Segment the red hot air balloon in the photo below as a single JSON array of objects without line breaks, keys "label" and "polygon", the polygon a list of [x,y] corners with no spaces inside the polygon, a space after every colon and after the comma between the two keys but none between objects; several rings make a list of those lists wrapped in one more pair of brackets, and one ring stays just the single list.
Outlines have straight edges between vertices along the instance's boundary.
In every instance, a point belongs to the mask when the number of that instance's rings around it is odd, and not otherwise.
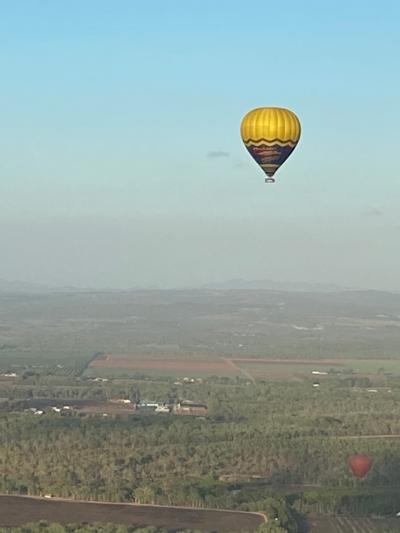
[{"label": "red hot air balloon", "polygon": [[369,456],[365,454],[356,454],[351,456],[349,460],[349,466],[352,472],[356,477],[361,478],[365,477],[371,469],[373,462]]}]

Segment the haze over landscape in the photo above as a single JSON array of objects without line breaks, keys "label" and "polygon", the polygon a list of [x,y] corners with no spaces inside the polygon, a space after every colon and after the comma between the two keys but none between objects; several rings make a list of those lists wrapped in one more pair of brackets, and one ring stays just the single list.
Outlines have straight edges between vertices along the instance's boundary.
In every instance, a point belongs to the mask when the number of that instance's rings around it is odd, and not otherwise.
[{"label": "haze over landscape", "polygon": [[399,167],[398,163],[400,4],[394,1],[279,2],[222,0],[141,2],[134,0],[24,0],[1,3],[0,25],[0,533],[395,533],[400,531],[400,254]]}]

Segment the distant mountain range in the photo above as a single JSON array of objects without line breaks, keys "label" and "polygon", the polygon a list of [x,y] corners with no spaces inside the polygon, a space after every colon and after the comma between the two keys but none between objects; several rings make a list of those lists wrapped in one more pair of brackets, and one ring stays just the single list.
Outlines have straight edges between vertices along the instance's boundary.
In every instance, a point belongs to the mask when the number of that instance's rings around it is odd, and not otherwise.
[{"label": "distant mountain range", "polygon": [[94,289],[90,288],[84,289],[71,286],[72,287],[64,286],[66,287],[58,286],[52,286],[44,284],[30,282],[12,281],[0,279],[0,293],[15,293],[38,294],[49,293],[72,292],[87,292],[99,290],[102,291],[106,291],[109,289]]},{"label": "distant mountain range", "polygon": [[60,293],[72,293],[103,292],[122,292],[136,289],[119,289],[121,290],[104,287],[84,287],[86,288],[70,286],[53,286],[39,283],[18,281],[12,281],[0,279],[0,293],[16,293],[37,294]]},{"label": "distant mountain range", "polygon": [[47,286],[48,285],[26,282],[15,281],[11,281],[0,279],[0,292],[10,292],[14,293],[18,292],[25,293],[41,293],[53,290]]},{"label": "distant mountain range", "polygon": [[[261,290],[293,292],[334,293],[356,291],[357,292],[367,292],[371,290],[369,289],[346,287],[341,287],[334,284],[297,282],[274,281],[270,280],[257,280],[231,279],[231,280],[205,284],[201,286],[190,286],[175,288],[182,290]],[[113,289],[105,287],[93,287],[81,288],[70,286],[54,286],[38,283],[15,281],[11,281],[0,279],[0,293],[27,293],[27,294],[79,292],[118,292],[152,290],[161,291],[165,288],[156,286],[138,287],[128,287],[125,289]],[[375,291],[385,293],[398,293],[398,291]],[[174,287],[169,287],[165,290],[174,290]]]},{"label": "distant mountain range", "polygon": [[223,290],[233,290],[237,289],[252,290],[272,290],[298,292],[340,292],[346,290],[353,290],[355,289],[342,287],[332,284],[297,282],[283,282],[268,280],[255,280],[233,279],[227,281],[208,284],[204,285],[202,288],[206,289]]}]

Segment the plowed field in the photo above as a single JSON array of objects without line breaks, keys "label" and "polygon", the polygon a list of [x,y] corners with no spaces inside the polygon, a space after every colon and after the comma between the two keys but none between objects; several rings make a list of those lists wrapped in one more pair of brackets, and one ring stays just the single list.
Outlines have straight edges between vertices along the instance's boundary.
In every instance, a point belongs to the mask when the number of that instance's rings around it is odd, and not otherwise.
[{"label": "plowed field", "polygon": [[232,366],[226,361],[221,359],[212,360],[206,359],[195,359],[191,360],[181,359],[171,359],[133,358],[108,355],[104,358],[95,359],[90,364],[90,369],[123,369],[146,373],[162,373],[166,375],[181,376],[217,375],[232,376],[236,375],[241,372]]},{"label": "plowed field", "polygon": [[206,510],[126,504],[75,502],[64,500],[2,495],[0,499],[0,527],[15,527],[41,520],[64,523],[99,522],[105,522],[128,525],[145,526],[151,525],[166,528],[170,530],[183,529],[201,530],[205,532],[214,531],[222,532],[248,530],[253,532],[264,520],[262,516],[255,513],[250,513],[230,511]]}]

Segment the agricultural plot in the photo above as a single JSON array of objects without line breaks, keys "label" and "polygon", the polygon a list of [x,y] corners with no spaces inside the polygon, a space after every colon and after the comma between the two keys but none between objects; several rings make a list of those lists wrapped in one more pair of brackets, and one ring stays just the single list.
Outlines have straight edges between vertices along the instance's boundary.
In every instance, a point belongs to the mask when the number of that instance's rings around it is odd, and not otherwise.
[{"label": "agricultural plot", "polygon": [[[306,359],[321,360],[334,359],[361,373],[389,372],[400,376],[400,359],[398,349],[400,341],[400,296],[374,292],[325,294],[259,290],[189,290],[185,291],[120,291],[25,294],[0,293],[0,372],[32,370],[40,374],[81,374],[95,353],[109,353],[127,358],[206,361],[209,368],[184,369],[152,366],[138,370],[153,375],[165,375],[164,368],[174,371],[174,376],[184,376],[190,370],[200,377],[209,375],[232,376],[249,373],[255,377],[282,379],[303,373],[302,363]],[[296,360],[301,366],[265,368],[249,367],[247,363],[228,366],[221,361],[240,358]],[[111,369],[114,376],[124,376],[137,370],[119,361]]]},{"label": "agricultural plot", "polygon": [[324,379],[326,373],[332,371],[336,373],[348,373],[351,371],[358,375],[374,375],[379,372],[388,373],[395,375],[400,375],[400,360],[381,360],[343,359],[329,360],[320,359],[298,360],[286,360],[239,358],[235,358],[230,360],[236,367],[249,374],[256,379],[291,379],[298,377],[304,378],[313,376],[312,372],[320,372],[314,376],[319,379]]},{"label": "agricultural plot", "polygon": [[326,516],[312,517],[309,521],[310,528],[308,533],[379,533],[380,531],[384,532],[385,530],[400,531],[400,520],[392,519],[379,519],[344,516],[338,516],[334,517]]},{"label": "agricultural plot", "polygon": [[92,375],[99,375],[99,369],[102,376],[107,375],[113,376],[144,374],[149,376],[196,377],[222,376],[233,377],[240,375],[241,371],[226,360],[218,359],[167,359],[169,358],[161,359],[125,357],[118,357],[109,355],[103,358],[94,359],[90,364],[88,369],[85,375],[89,377]]},{"label": "agricultural plot", "polygon": [[132,525],[145,527],[150,525],[171,530],[191,529],[191,530],[227,532],[240,531],[254,531],[264,520],[263,516],[254,513],[154,506],[146,505],[98,503],[59,500],[3,495],[0,499],[0,527],[14,527],[41,520],[64,523],[78,523],[109,522],[117,524]]},{"label": "agricultural plot", "polygon": [[398,376],[400,375],[400,359],[373,359],[369,360],[361,359],[350,359],[345,361],[347,367],[352,368],[356,373],[367,374],[375,374],[379,372],[392,374]]},{"label": "agricultural plot", "polygon": [[108,355],[93,359],[85,373],[85,377],[133,377],[141,374],[152,377],[164,376],[181,378],[186,377],[206,378],[212,376],[224,376],[230,378],[240,376],[249,379],[284,380],[288,379],[313,377],[325,380],[329,372],[345,374],[353,373],[359,375],[375,375],[380,372],[389,373],[393,375],[400,375],[400,360],[322,359],[297,359],[225,358],[205,359],[194,357],[192,359],[172,358],[135,357],[133,354],[129,356]]},{"label": "agricultural plot", "polygon": [[27,370],[40,373],[47,373],[55,375],[69,375],[78,371],[84,367],[86,361],[90,359],[90,351],[80,350],[74,350],[51,345],[42,350],[33,348],[31,349],[0,349],[0,372],[10,371],[15,372],[18,376],[22,374]]},{"label": "agricultural plot", "polygon": [[327,372],[331,367],[338,371],[344,366],[340,363],[312,361],[280,360],[256,359],[231,359],[232,363],[243,371],[247,373],[255,379],[279,380],[292,379],[296,377],[310,377],[313,370]]}]

